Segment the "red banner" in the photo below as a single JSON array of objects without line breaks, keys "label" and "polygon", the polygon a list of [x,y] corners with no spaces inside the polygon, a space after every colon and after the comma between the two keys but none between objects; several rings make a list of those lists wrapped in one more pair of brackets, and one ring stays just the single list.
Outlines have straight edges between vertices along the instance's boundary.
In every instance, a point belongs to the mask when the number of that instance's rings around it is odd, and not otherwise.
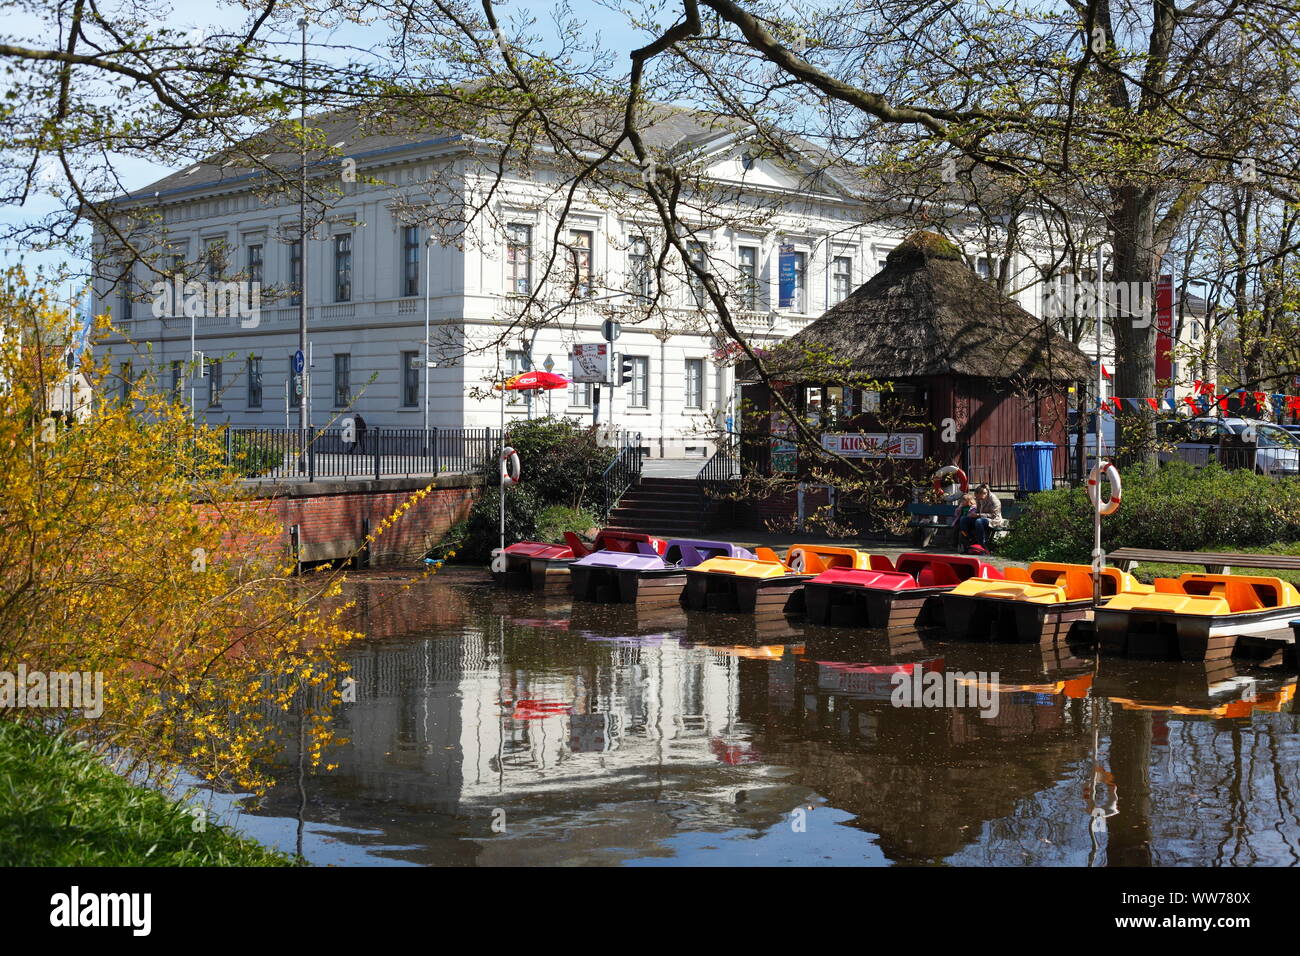
[{"label": "red banner", "polygon": [[1157,324],[1157,332],[1155,350],[1155,375],[1157,380],[1168,380],[1173,378],[1172,360],[1170,354],[1173,348],[1173,280],[1171,275],[1161,275],[1156,290]]}]

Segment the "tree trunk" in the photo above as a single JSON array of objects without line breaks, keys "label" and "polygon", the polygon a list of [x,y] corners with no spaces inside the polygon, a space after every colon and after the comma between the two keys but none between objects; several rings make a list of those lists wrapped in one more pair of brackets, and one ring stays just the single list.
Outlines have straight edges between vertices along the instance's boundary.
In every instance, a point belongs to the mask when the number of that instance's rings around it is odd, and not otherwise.
[{"label": "tree trunk", "polygon": [[[1157,261],[1155,237],[1156,191],[1150,187],[1125,186],[1115,190],[1114,210],[1110,223],[1113,251],[1111,282],[1138,283],[1130,288],[1143,289],[1153,312]],[[1156,396],[1155,359],[1157,326],[1152,313],[1141,315],[1112,315],[1111,322],[1116,348],[1116,397],[1143,399]],[[1116,433],[1122,463],[1156,462],[1154,416],[1143,401],[1140,408]]]}]

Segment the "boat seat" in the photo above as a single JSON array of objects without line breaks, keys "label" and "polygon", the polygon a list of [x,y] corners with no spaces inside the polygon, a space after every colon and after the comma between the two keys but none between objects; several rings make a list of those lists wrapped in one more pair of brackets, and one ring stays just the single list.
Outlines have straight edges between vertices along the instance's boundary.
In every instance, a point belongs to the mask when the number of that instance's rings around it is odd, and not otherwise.
[{"label": "boat seat", "polygon": [[658,552],[651,543],[644,541],[638,541],[636,549],[637,553],[644,555],[655,557],[659,556]]},{"label": "boat seat", "polygon": [[938,563],[927,565],[920,570],[916,578],[918,586],[922,588],[952,586],[960,583],[956,573],[949,565]]},{"label": "boat seat", "polygon": [[[1064,580],[1060,583],[1064,586],[1066,600],[1078,600],[1092,597],[1093,591],[1093,584],[1091,575],[1083,572],[1067,571],[1061,575]],[[1105,574],[1102,579],[1102,593],[1106,594],[1106,586],[1109,580],[1112,595],[1115,590],[1114,579]]]},{"label": "boat seat", "polygon": [[678,563],[684,567],[693,567],[702,563],[705,559],[694,546],[684,544],[677,547],[678,555]]},{"label": "boat seat", "polygon": [[1239,612],[1261,610],[1266,607],[1256,589],[1248,582],[1235,582],[1228,582],[1225,592],[1230,607],[1233,612]]},{"label": "boat seat", "polygon": [[591,551],[578,536],[577,534],[571,531],[567,531],[563,533],[564,541],[569,547],[575,558],[583,557],[591,553]]},{"label": "boat seat", "polygon": [[1032,581],[1027,569],[1016,566],[1012,566],[1004,569],[1004,580],[1027,583]]},{"label": "boat seat", "polygon": [[770,548],[764,547],[756,547],[755,552],[756,560],[782,563],[776,552]]},{"label": "boat seat", "polygon": [[870,557],[870,570],[879,571],[891,571],[895,570],[894,564],[889,557],[884,555],[872,554]]}]

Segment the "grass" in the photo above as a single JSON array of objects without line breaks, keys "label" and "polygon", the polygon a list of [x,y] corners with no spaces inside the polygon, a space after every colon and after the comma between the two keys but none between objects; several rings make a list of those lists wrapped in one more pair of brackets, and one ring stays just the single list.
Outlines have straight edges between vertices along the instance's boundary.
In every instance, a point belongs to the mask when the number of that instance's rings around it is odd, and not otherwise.
[{"label": "grass", "polygon": [[0,719],[0,866],[292,866],[295,861],[209,822],[201,832],[194,832],[194,819],[186,807],[153,790],[137,787],[115,773],[93,754],[63,738]]}]

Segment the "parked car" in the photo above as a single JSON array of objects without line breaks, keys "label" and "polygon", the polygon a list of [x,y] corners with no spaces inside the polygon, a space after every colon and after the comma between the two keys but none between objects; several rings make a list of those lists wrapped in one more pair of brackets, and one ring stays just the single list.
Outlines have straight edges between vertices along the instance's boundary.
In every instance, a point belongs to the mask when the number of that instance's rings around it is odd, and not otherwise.
[{"label": "parked car", "polygon": [[[1160,461],[1182,460],[1198,466],[1216,462],[1227,467],[1248,467],[1262,474],[1291,475],[1300,474],[1300,438],[1279,425],[1254,419],[1200,417],[1189,419],[1161,421],[1157,423],[1157,438],[1174,447],[1160,452]],[[1253,428],[1254,442],[1247,441]]]}]

